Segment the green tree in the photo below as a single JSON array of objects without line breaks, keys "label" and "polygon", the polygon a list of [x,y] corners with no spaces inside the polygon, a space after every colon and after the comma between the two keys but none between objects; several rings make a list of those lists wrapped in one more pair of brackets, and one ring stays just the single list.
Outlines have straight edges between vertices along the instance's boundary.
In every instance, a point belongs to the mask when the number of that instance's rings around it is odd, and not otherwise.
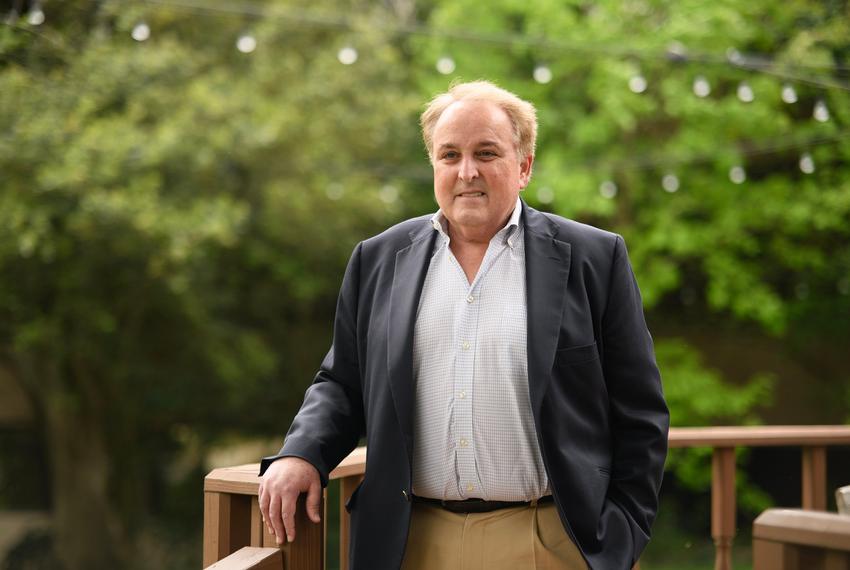
[{"label": "green tree", "polygon": [[[405,210],[401,186],[378,170],[379,160],[402,168],[405,139],[416,140],[403,119],[419,101],[404,93],[398,50],[380,33],[358,47],[370,56],[342,73],[335,54],[345,39],[320,28],[302,28],[271,19],[255,22],[258,51],[248,56],[232,47],[245,22],[233,19],[204,23],[204,36],[185,12],[79,1],[48,10],[49,21],[37,29],[22,21],[1,30],[4,61],[0,74],[0,275],[0,346],[3,366],[23,385],[40,413],[49,452],[57,547],[68,569],[120,567],[132,558],[132,538],[146,518],[153,491],[189,428],[206,442],[231,432],[281,431],[301,388],[310,375],[302,363],[309,354],[311,370],[320,355],[315,338],[326,338],[324,322],[340,279],[339,270],[357,239]],[[133,41],[129,32],[144,18],[153,36],[146,42]]]}]

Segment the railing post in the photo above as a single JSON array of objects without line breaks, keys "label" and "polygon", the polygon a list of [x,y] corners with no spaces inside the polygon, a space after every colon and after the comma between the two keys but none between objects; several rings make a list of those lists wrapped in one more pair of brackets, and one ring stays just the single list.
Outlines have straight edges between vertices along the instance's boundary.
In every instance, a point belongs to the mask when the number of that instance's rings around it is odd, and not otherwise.
[{"label": "railing post", "polygon": [[736,471],[734,447],[717,447],[713,449],[712,470],[712,535],[715,545],[715,570],[732,570],[731,551],[735,533],[736,505],[735,480]]},{"label": "railing post", "polygon": [[[301,493],[297,503],[295,516],[296,532],[296,540],[291,543],[284,542],[282,546],[284,557],[284,567],[288,570],[324,570],[325,562],[325,547],[324,520],[318,524],[312,522],[308,517],[306,511],[306,494]],[[324,499],[320,508],[320,513],[324,512]]]},{"label": "railing post", "polygon": [[802,509],[811,510],[826,511],[826,493],[826,448],[822,446],[807,446],[802,449]]}]

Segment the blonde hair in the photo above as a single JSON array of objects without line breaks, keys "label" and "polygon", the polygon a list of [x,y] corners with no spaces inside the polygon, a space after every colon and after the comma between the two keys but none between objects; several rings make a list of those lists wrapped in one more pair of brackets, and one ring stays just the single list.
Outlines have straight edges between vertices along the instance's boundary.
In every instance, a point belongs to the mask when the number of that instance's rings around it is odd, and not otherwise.
[{"label": "blonde hair", "polygon": [[435,96],[428,104],[420,119],[423,138],[430,159],[433,163],[433,134],[435,126],[443,112],[453,103],[466,100],[487,101],[495,104],[508,115],[513,128],[515,147],[520,161],[534,154],[537,131],[536,109],[532,104],[488,81],[480,81],[452,84],[447,92]]}]

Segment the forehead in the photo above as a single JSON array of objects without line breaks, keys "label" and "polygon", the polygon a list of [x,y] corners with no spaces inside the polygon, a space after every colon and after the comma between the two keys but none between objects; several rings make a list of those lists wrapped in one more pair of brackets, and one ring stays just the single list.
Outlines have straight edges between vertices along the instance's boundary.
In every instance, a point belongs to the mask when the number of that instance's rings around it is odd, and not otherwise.
[{"label": "forehead", "polygon": [[507,113],[495,104],[488,101],[466,100],[452,103],[442,114],[435,125],[433,135],[434,147],[446,144],[460,145],[466,143],[474,143],[485,140],[506,144],[511,144],[513,137],[513,128]]}]

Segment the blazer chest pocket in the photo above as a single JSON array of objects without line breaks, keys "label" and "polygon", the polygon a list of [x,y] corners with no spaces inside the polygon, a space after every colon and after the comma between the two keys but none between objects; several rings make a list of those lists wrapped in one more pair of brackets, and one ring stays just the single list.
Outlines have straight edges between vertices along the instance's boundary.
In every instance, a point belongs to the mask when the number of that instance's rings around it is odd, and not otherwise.
[{"label": "blazer chest pocket", "polygon": [[574,365],[583,363],[598,359],[599,356],[596,342],[588,345],[559,349],[557,352],[557,360],[563,364]]}]

